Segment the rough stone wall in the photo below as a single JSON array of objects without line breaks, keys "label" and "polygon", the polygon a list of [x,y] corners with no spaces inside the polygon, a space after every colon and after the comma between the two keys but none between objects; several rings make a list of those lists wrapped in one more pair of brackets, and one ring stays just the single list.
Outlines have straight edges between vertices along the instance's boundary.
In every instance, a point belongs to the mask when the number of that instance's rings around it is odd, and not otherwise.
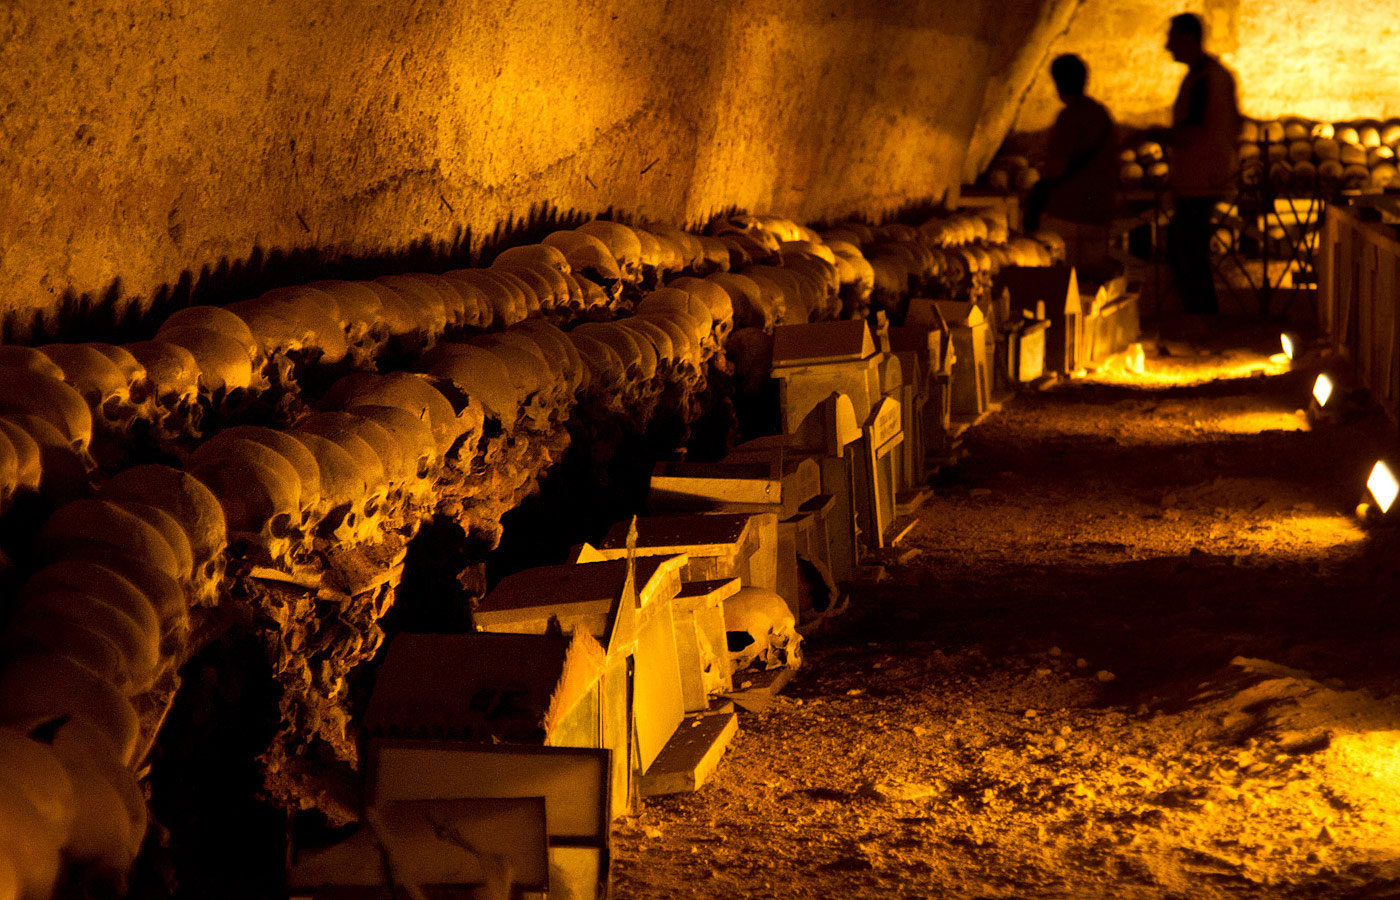
[{"label": "rough stone wall", "polygon": [[[1054,43],[1051,53],[1078,52],[1090,66],[1090,92],[1108,105],[1122,123],[1136,126],[1165,123],[1184,69],[1163,50],[1168,19],[1179,11],[1197,12],[1208,25],[1208,45],[1237,74],[1244,113],[1261,118],[1296,115],[1324,120],[1400,117],[1400,70],[1394,62],[1400,52],[1400,20],[1392,3],[1358,0],[1087,0],[1064,37]],[[1037,131],[1051,125],[1059,107],[1048,72],[1042,68],[1016,119],[1016,131]]]},{"label": "rough stone wall", "polygon": [[1037,7],[1042,0],[815,0],[799,5],[775,0],[302,0],[13,0],[0,8],[0,311],[9,315],[6,340],[21,338],[32,315],[91,301],[139,306],[173,286],[273,256],[320,260],[393,255],[413,246],[460,255],[490,233],[541,209],[590,213],[612,207],[628,215],[692,224],[730,206],[812,220],[855,212],[874,215],[956,190],[990,67],[989,40],[1008,8]]}]

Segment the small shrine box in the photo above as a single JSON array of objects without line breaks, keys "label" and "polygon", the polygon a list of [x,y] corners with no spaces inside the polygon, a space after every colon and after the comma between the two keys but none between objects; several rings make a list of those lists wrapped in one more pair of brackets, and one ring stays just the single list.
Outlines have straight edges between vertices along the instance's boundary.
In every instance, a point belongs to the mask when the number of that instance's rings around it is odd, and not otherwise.
[{"label": "small shrine box", "polygon": [[793,433],[755,438],[735,448],[735,453],[746,459],[775,458],[771,455],[779,451],[789,457],[808,457],[815,461],[820,470],[820,493],[803,506],[826,505],[823,495],[831,500],[826,517],[827,561],[834,581],[839,584],[851,581],[859,561],[855,503],[854,446],[864,436],[848,396],[834,392],[813,409]]},{"label": "small shrine box", "polygon": [[950,328],[954,350],[952,393],[952,412],[955,417],[975,420],[988,410],[992,399],[992,371],[988,350],[989,326],[981,307],[970,301],[933,301]]},{"label": "small shrine box", "polygon": [[1009,290],[1012,309],[1030,311],[1036,319],[1045,318],[1050,323],[1046,338],[1046,369],[1064,374],[1072,373],[1084,367],[1088,361],[1083,304],[1076,272],[1071,266],[1050,267],[1007,267],[999,273],[997,285]]},{"label": "small shrine box", "polygon": [[[371,696],[363,727],[367,745],[366,798],[371,807],[402,811],[399,802],[544,798],[551,890],[566,886],[584,896],[600,897],[606,888],[608,861],[608,819],[620,796],[611,783],[609,744],[618,743],[625,763],[632,741],[615,739],[608,731],[628,715],[627,684],[609,684],[609,662],[602,646],[587,630],[577,629],[571,634],[400,634],[391,643]],[[425,806],[422,816],[438,815]],[[580,807],[587,822],[579,826]],[[622,793],[624,809],[631,794]]]},{"label": "small shrine box", "polygon": [[862,321],[830,321],[826,322],[777,326],[774,330],[772,377],[779,381],[783,431],[789,433],[795,431],[811,410],[834,391],[850,396],[858,418],[863,421],[884,393],[880,371],[884,356],[880,351],[867,324]]},{"label": "small shrine box", "polygon": [[602,745],[613,752],[614,811],[619,814],[629,806],[635,777],[645,771],[681,722],[684,710],[671,602],[680,589],[680,572],[686,562],[683,556],[637,558],[633,578],[627,560],[541,567],[507,576],[480,602],[473,619],[480,631],[533,635],[547,634],[555,625],[565,633],[588,632],[606,653],[602,703]]},{"label": "small shrine box", "polygon": [[[549,895],[604,900],[611,879],[609,754],[605,750],[558,747],[530,747],[437,740],[387,739],[371,742],[366,763],[368,801],[374,806],[391,807],[400,803],[425,805],[461,797],[478,798],[477,802],[503,803],[520,798],[542,798],[547,849]],[[480,848],[494,846],[488,841],[471,843]]]},{"label": "small shrine box", "polygon": [[[346,897],[391,899],[396,894],[386,882],[385,858],[388,854],[399,889],[407,882],[435,897],[471,899],[482,895],[503,868],[510,873],[511,888],[523,896],[545,896],[550,890],[550,837],[547,832],[546,798],[538,795],[493,799],[479,797],[384,802],[370,808],[379,829],[363,824],[352,836],[331,846],[300,851],[287,876],[289,900],[342,900]],[[597,896],[601,886],[595,879],[584,883],[582,896]]]},{"label": "small shrine box", "polygon": [[798,456],[787,456],[782,458],[739,461],[730,458],[718,463],[662,462],[653,467],[647,504],[652,511],[686,511],[773,512],[782,520],[797,514],[800,507],[821,491],[820,467],[812,460]]}]

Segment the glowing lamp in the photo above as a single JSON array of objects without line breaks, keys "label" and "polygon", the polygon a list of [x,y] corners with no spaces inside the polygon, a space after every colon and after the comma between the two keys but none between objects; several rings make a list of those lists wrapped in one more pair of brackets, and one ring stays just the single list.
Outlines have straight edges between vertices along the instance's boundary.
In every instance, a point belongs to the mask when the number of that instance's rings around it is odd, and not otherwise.
[{"label": "glowing lamp", "polygon": [[1292,335],[1285,333],[1281,333],[1280,340],[1283,352],[1289,360],[1293,360],[1295,356],[1295,343]]},{"label": "glowing lamp", "polygon": [[1333,392],[1334,386],[1332,381],[1328,375],[1324,373],[1318,375],[1312,390],[1312,394],[1319,408],[1325,407]]},{"label": "glowing lamp", "polygon": [[1378,461],[1373,468],[1367,482],[1367,487],[1382,513],[1388,512],[1400,491],[1400,485],[1391,469],[1382,461]]}]

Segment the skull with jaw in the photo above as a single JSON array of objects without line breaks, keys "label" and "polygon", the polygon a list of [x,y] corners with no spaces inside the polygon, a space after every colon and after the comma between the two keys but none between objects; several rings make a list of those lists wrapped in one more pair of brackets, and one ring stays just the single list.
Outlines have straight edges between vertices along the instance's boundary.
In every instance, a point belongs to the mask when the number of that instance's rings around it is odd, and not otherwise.
[{"label": "skull with jaw", "polygon": [[755,587],[745,587],[724,601],[724,613],[733,668],[738,671],[751,667],[770,669],[785,666],[798,669],[802,661],[801,636],[797,633],[795,618],[783,598],[774,592]]}]

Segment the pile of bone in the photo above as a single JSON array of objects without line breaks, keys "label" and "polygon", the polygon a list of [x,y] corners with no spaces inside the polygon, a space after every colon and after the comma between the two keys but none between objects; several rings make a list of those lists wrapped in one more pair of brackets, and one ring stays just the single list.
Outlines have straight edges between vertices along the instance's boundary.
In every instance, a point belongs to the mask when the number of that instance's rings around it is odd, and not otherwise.
[{"label": "pile of bone", "polygon": [[960,212],[944,217],[933,217],[917,227],[895,224],[875,228],[857,223],[844,223],[822,233],[830,247],[851,247],[864,256],[873,272],[873,297],[877,306],[889,312],[897,311],[908,297],[918,293],[929,296],[954,296],[968,293],[990,284],[990,278],[1008,266],[1047,266],[1064,257],[1064,242],[1055,234],[1044,231],[1033,236],[1012,233],[1003,209],[988,208],[974,212]]},{"label": "pile of bone", "polygon": [[146,832],[146,805],[134,774],[153,744],[160,717],[147,715],[149,708],[167,708],[176,686],[175,667],[182,661],[191,605],[208,602],[219,589],[224,567],[225,533],[223,510],[208,489],[189,475],[160,465],[130,468],[106,484],[97,498],[76,500],[60,507],[35,538],[41,567],[19,589],[0,643],[0,833],[0,893],[7,897],[44,897],[52,890],[63,859],[120,888]]},{"label": "pile of bone", "polygon": [[1162,145],[1154,141],[1144,141],[1135,146],[1124,148],[1120,154],[1119,182],[1124,189],[1147,187],[1154,188],[1166,185],[1169,177],[1170,171]]},{"label": "pile of bone", "polygon": [[1004,154],[995,158],[982,179],[983,186],[992,191],[1003,194],[1025,193],[1041,180],[1041,173],[1026,156],[1015,154]]},{"label": "pile of bone", "polygon": [[1249,185],[1267,178],[1274,189],[1306,193],[1319,189],[1330,190],[1336,189],[1381,191],[1400,182],[1400,170],[1395,157],[1400,148],[1400,122],[1366,121],[1336,124],[1290,118],[1285,120],[1263,122],[1247,121],[1243,129],[1239,149],[1242,179]]}]

